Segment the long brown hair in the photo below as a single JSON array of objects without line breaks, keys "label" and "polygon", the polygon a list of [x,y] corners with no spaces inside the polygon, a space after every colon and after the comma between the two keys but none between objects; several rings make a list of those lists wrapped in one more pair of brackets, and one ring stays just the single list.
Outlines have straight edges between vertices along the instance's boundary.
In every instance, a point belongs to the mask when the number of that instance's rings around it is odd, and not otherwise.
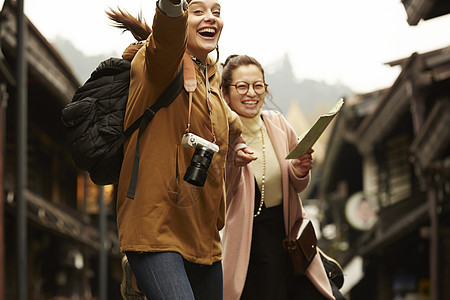
[{"label": "long brown hair", "polygon": [[[109,19],[113,22],[111,26],[121,29],[123,29],[123,32],[129,31],[137,41],[141,41],[146,40],[153,30],[150,27],[146,22],[142,16],[142,11],[139,12],[137,17],[135,17],[125,10],[118,7],[116,11],[115,9],[109,8],[109,11],[105,11]],[[218,44],[216,48],[217,53],[216,64],[219,60],[219,49]],[[192,0],[187,0],[188,5]]]},{"label": "long brown hair", "polygon": [[146,22],[142,16],[142,12],[138,13],[137,17],[134,16],[127,12],[126,10],[119,8],[116,10],[110,8],[110,10],[105,12],[110,20],[113,21],[112,26],[123,30],[123,32],[130,31],[134,38],[138,41],[146,40],[149,35],[151,34],[152,30]]},{"label": "long brown hair", "polygon": [[[149,35],[151,34],[152,30],[146,22],[142,16],[142,11],[139,12],[136,18],[125,10],[118,7],[117,10],[110,8],[106,13],[109,19],[113,21],[112,26],[123,30],[123,32],[130,31],[133,36],[137,41],[141,41],[146,40]],[[189,4],[192,1],[190,0],[185,1]]]}]

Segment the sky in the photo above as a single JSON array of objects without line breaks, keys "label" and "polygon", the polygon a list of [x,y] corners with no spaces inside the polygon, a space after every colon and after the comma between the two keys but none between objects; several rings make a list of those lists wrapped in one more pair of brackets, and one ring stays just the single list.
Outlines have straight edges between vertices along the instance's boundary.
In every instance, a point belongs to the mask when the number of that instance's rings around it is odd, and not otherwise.
[{"label": "sky", "polygon": [[[399,67],[389,67],[385,63],[410,56],[414,52],[421,53],[450,46],[450,14],[427,21],[421,20],[417,26],[408,26],[406,12],[400,0],[298,0],[292,1],[244,0],[219,0],[222,8],[221,15],[225,25],[219,42],[221,63],[229,54],[248,54],[260,61],[269,73],[286,54],[292,63],[295,76],[299,80],[308,79],[326,82],[330,84],[342,83],[358,93],[370,92],[391,86],[400,72]],[[58,36],[72,41],[76,48],[88,55],[113,54],[119,56],[128,44],[134,41],[131,35],[112,27],[105,13],[105,9],[121,7],[134,14],[142,10],[143,16],[150,25],[154,14],[156,0],[25,0],[25,14],[44,36],[49,40]]]}]

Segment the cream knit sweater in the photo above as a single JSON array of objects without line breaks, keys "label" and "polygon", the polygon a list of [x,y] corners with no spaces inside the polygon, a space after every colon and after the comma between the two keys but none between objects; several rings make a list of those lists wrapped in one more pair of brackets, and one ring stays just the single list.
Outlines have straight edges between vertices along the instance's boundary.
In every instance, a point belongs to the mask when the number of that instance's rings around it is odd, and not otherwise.
[{"label": "cream knit sweater", "polygon": [[259,188],[261,191],[261,186],[263,171],[263,166],[264,162],[262,150],[263,149],[261,131],[261,127],[263,132],[266,156],[265,162],[266,166],[265,177],[265,191],[264,202],[266,207],[271,207],[279,205],[282,203],[282,182],[280,166],[273,146],[263,121],[260,114],[252,118],[240,117],[244,126],[242,134],[248,147],[253,151],[258,158],[251,163],[250,166],[255,177]]}]

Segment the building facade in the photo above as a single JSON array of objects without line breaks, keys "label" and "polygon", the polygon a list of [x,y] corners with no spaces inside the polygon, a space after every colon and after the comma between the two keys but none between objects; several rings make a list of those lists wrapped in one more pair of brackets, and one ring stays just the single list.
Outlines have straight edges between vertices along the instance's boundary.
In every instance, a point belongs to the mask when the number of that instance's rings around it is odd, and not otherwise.
[{"label": "building facade", "polygon": [[313,179],[313,185],[307,197],[311,199],[318,199],[324,208],[321,217],[322,238],[320,242],[322,247],[344,265],[347,276],[343,290],[350,299],[449,299],[450,247],[450,51],[450,46],[426,53],[413,53],[410,57],[389,63],[393,66],[401,66],[402,71],[392,86],[387,89],[348,98],[333,127],[324,161]]},{"label": "building facade", "polygon": [[[0,198],[1,237],[0,299],[17,299],[18,290],[26,290],[29,299],[98,299],[99,294],[108,295],[107,299],[121,299],[119,288],[121,277],[120,255],[115,223],[114,190],[112,186],[100,188],[94,185],[85,174],[74,166],[67,145],[64,126],[61,121],[61,110],[71,99],[79,83],[68,66],[59,54],[30,22],[26,19],[25,59],[27,67],[26,81],[27,97],[26,123],[25,136],[18,125],[18,89],[15,69],[17,62],[17,10],[15,2],[6,0],[0,14],[0,113],[2,124],[0,133],[2,150],[0,156],[1,191]],[[17,178],[22,171],[18,167],[18,139],[26,136],[26,186],[23,192],[26,205],[26,230],[21,231],[17,221],[18,213]],[[17,239],[26,234],[26,283],[20,282],[22,268],[19,263]]]}]

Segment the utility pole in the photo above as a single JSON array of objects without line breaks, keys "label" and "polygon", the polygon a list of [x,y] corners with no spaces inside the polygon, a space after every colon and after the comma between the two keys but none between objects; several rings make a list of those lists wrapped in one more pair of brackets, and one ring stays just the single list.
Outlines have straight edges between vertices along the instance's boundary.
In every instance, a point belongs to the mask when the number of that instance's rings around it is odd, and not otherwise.
[{"label": "utility pole", "polygon": [[17,0],[17,47],[16,51],[17,55],[17,66],[16,70],[17,78],[17,147],[17,177],[16,188],[17,210],[17,238],[18,260],[18,300],[27,300],[28,287],[27,250],[27,201],[24,194],[27,184],[27,141],[28,137],[27,130],[27,126],[28,122],[27,117],[28,108],[27,85],[27,72],[26,49],[25,44],[27,31],[24,13],[24,0]]},{"label": "utility pole", "polygon": [[99,263],[99,300],[105,300],[108,298],[107,293],[107,270],[108,266],[107,259],[107,252],[105,246],[106,246],[107,224],[106,209],[104,201],[104,186],[98,186],[99,194],[99,240],[100,244]]},{"label": "utility pole", "polygon": [[0,134],[0,300],[4,300],[5,294],[5,251],[4,244],[5,246],[4,216],[4,188],[3,184],[4,180],[4,140],[5,127],[4,114],[5,110],[7,101],[6,84],[1,83],[0,86],[0,127],[1,125]]}]

